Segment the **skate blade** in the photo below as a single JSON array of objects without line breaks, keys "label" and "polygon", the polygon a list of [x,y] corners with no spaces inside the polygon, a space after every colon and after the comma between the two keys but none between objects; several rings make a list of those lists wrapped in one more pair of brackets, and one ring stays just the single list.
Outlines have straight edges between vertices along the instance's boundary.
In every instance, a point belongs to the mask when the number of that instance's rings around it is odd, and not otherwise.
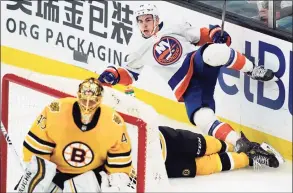
[{"label": "skate blade", "polygon": [[283,164],[285,161],[285,160],[281,154],[271,146],[264,142],[261,144],[261,148],[262,148],[266,151],[275,155],[275,156],[279,162],[279,164]]}]

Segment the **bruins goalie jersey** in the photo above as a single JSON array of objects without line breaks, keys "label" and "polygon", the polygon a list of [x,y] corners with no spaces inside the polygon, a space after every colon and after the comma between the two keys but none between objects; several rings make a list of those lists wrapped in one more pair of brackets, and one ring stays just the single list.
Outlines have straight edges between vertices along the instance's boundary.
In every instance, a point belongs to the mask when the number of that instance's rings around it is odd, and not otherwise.
[{"label": "bruins goalie jersey", "polygon": [[111,108],[102,104],[96,111],[91,122],[84,126],[81,120],[81,113],[76,98],[64,98],[55,101],[46,107],[38,117],[25,137],[23,148],[24,161],[29,162],[33,154],[44,158],[56,164],[59,171],[63,173],[79,174],[99,167],[104,165],[107,173],[125,173],[130,174],[132,162],[131,151],[131,143],[127,132],[125,123],[121,116]]}]

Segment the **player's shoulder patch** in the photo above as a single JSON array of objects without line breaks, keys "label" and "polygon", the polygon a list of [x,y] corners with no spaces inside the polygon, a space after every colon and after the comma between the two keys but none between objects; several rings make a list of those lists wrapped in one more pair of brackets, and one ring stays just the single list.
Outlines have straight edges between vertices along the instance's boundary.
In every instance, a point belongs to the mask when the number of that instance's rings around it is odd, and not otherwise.
[{"label": "player's shoulder patch", "polygon": [[114,111],[112,121],[117,124],[120,125],[122,125],[123,121],[121,117],[122,116],[120,116],[115,112]]},{"label": "player's shoulder patch", "polygon": [[60,101],[56,100],[56,101],[51,102],[48,107],[50,108],[48,109],[52,112],[60,112],[60,108],[61,106]]}]

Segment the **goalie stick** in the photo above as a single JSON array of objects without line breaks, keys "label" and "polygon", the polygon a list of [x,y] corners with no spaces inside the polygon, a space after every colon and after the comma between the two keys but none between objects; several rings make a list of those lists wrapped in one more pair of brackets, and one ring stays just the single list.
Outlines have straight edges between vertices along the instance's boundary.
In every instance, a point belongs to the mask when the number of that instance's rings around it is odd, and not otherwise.
[{"label": "goalie stick", "polygon": [[24,167],[20,158],[15,148],[7,131],[2,122],[1,120],[1,131],[3,135],[3,137],[4,137],[9,148],[13,153],[16,161],[17,159],[19,164],[19,165],[22,171],[24,171]]}]

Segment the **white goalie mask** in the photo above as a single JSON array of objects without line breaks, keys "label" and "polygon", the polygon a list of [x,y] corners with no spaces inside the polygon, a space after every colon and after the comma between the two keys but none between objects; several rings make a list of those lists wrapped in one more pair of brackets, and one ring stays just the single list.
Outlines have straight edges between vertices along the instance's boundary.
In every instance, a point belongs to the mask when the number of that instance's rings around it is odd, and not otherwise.
[{"label": "white goalie mask", "polygon": [[154,28],[152,33],[153,35],[155,31],[159,24],[157,21],[158,18],[159,20],[159,12],[156,6],[152,4],[144,4],[140,5],[138,9],[135,12],[135,16],[136,22],[138,21],[138,17],[140,16],[147,15],[151,15],[153,16],[154,24]]}]

